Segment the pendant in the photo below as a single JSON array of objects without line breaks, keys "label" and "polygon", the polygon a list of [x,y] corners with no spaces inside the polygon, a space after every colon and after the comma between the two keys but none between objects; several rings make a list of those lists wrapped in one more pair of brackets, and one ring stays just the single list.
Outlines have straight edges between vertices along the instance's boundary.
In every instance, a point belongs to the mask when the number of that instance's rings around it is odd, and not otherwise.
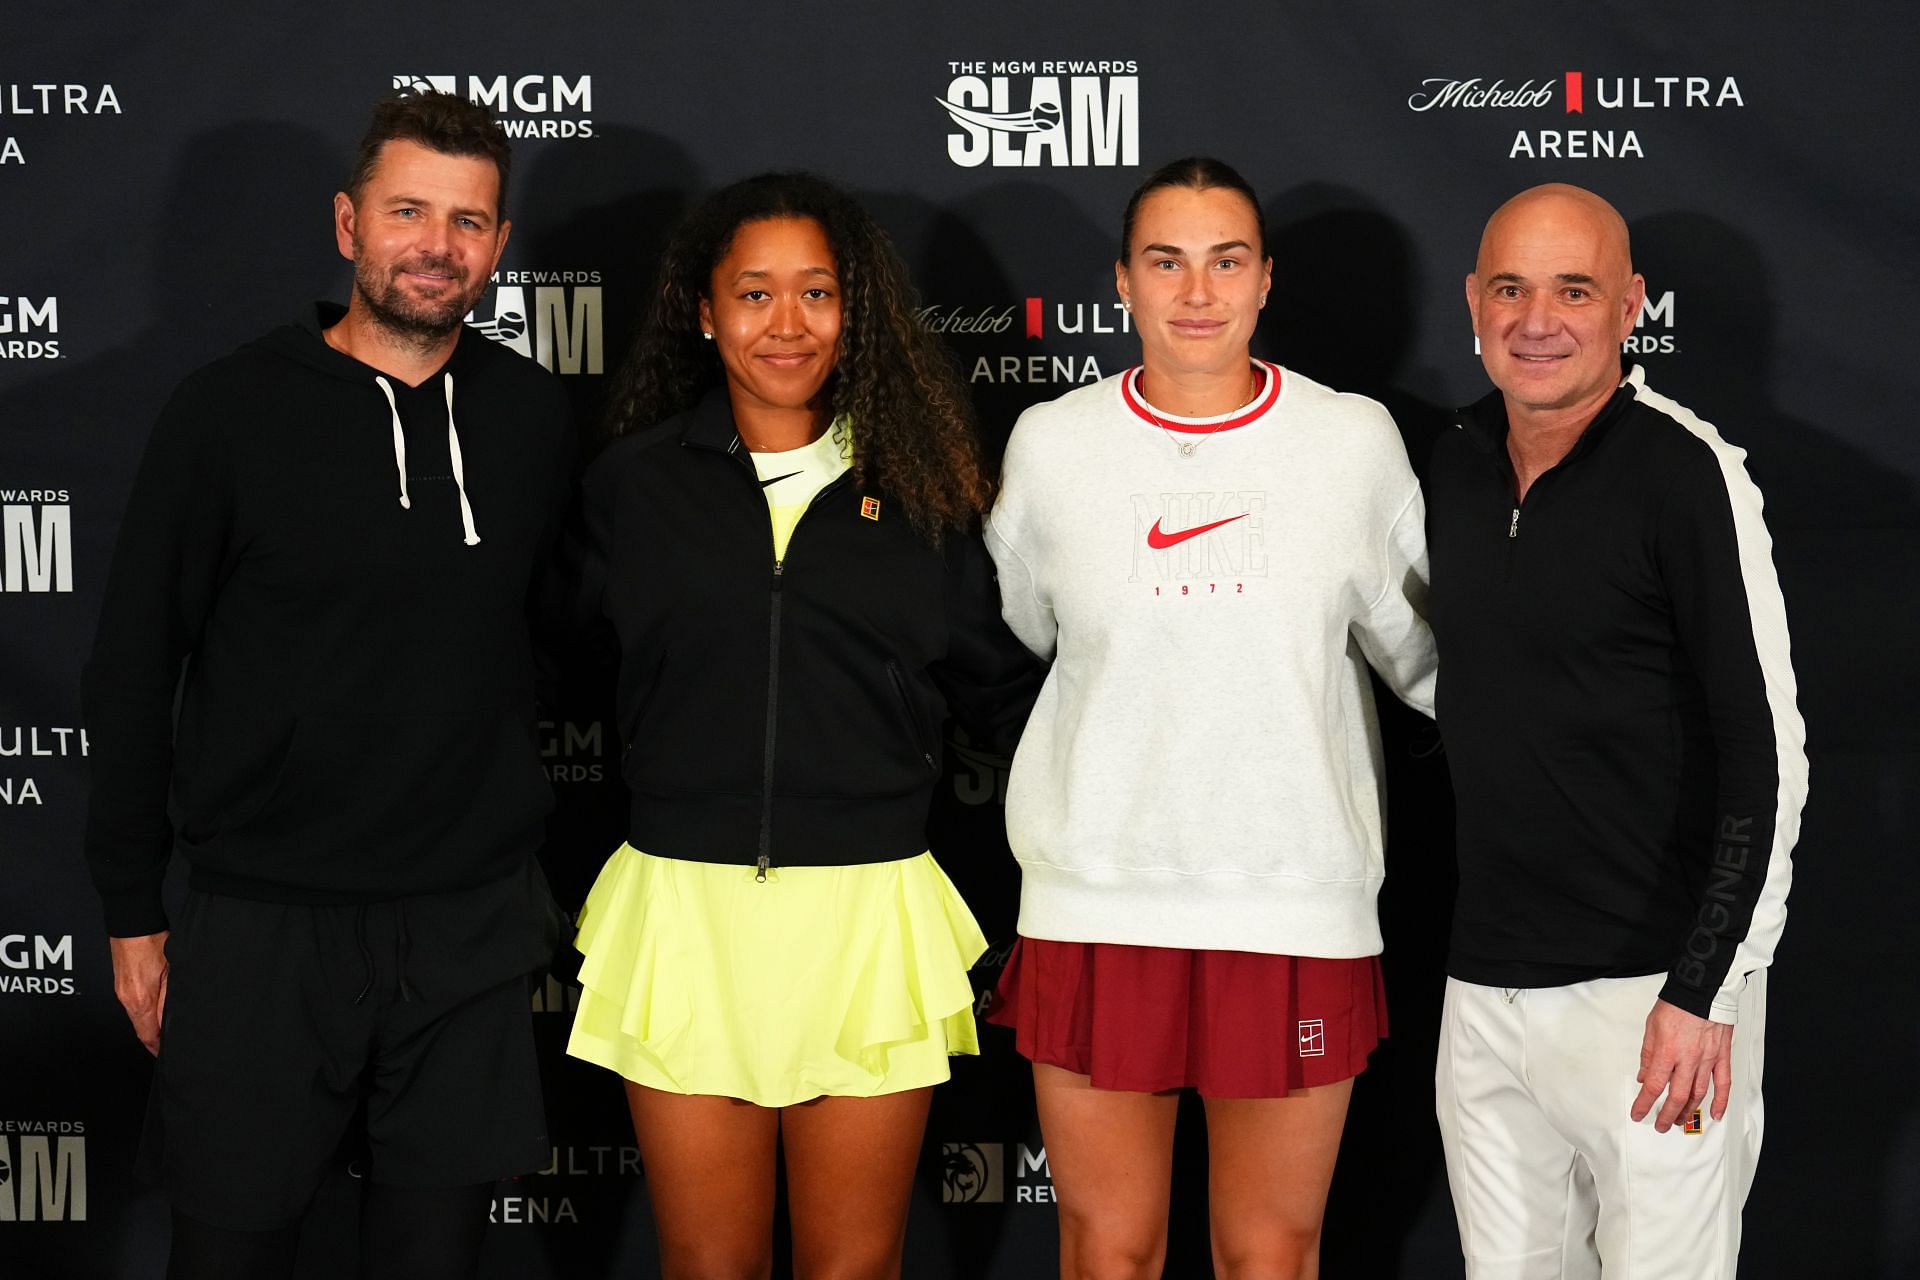
[{"label": "pendant", "polygon": [[1187,442],[1184,441],[1180,442],[1176,442],[1181,456],[1186,457],[1192,456],[1199,442],[1197,441]]}]

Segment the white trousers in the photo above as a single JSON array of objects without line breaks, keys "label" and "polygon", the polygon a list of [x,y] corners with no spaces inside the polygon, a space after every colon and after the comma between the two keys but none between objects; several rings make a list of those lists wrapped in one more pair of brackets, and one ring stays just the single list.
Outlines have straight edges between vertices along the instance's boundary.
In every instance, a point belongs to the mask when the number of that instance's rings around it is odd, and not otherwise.
[{"label": "white trousers", "polygon": [[1436,1073],[1437,1109],[1461,1242],[1471,1280],[1734,1280],[1744,1206],[1764,1131],[1761,1083],[1764,1058],[1765,970],[1747,983],[1733,1040],[1730,1101],[1722,1122],[1712,1121],[1709,1102],[1701,1107],[1701,1133],[1684,1133],[1684,1119],[1662,1135],[1653,1126],[1658,1107],[1637,1125],[1629,1119],[1646,1022],[1665,977],[1602,979],[1565,987],[1503,990],[1448,979]]}]

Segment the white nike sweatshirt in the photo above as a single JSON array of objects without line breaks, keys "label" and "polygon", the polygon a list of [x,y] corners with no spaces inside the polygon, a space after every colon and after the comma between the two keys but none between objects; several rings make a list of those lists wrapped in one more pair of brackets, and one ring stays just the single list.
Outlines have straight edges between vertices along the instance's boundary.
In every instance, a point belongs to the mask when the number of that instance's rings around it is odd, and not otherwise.
[{"label": "white nike sweatshirt", "polygon": [[1370,664],[1405,702],[1431,715],[1436,653],[1422,613],[1427,577],[1422,497],[1390,415],[1378,404],[1266,364],[1266,383],[1249,407],[1215,420],[1159,416],[1137,393],[1138,369],[1083,387],[1022,414],[1008,443],[1002,489],[986,528],[1010,627],[1036,653],[1054,663],[1014,759],[1006,804],[1010,842],[1024,872],[1018,932],[1043,939],[1334,957],[1372,956],[1383,948],[1374,903],[1384,874],[1380,739],[1365,667]]}]

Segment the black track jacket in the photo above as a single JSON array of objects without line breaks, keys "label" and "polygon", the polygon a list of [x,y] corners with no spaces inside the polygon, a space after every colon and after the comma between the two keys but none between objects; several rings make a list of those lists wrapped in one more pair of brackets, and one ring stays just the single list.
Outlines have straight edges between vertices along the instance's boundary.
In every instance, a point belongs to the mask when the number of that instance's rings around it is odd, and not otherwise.
[{"label": "black track jacket", "polygon": [[1745,474],[1742,452],[1686,409],[1647,389],[1637,367],[1560,463],[1542,475],[1516,507],[1503,400],[1497,392],[1467,409],[1435,446],[1427,492],[1432,583],[1429,612],[1440,655],[1436,710],[1457,797],[1460,880],[1448,972],[1460,980],[1498,987],[1535,987],[1666,972],[1662,998],[1696,1015],[1731,1023],[1746,975],[1770,961],[1781,927],[1808,773],[1784,613],[1757,490]]},{"label": "black track jacket", "polygon": [[977,535],[950,533],[937,551],[912,529],[900,504],[883,491],[861,491],[849,471],[820,492],[794,529],[784,561],[775,562],[768,504],[737,432],[724,391],[715,390],[690,411],[609,445],[584,480],[581,588],[585,613],[611,622],[619,647],[618,709],[625,781],[631,793],[629,843],[651,855],[696,861],[775,865],[850,865],[913,857],[926,848],[926,819],[940,768],[940,728],[948,708],[985,743],[1009,752],[1045,674],[1002,622],[993,568]]}]

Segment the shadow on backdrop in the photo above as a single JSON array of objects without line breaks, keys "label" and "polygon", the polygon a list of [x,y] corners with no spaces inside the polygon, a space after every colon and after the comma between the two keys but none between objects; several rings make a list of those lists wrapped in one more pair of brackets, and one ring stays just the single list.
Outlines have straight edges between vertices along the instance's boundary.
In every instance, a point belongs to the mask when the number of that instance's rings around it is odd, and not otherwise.
[{"label": "shadow on backdrop", "polygon": [[[1845,1275],[1904,1277],[1920,1273],[1920,1110],[1903,1087],[1920,1069],[1920,1039],[1886,1035],[1887,1011],[1906,1007],[1920,951],[1910,920],[1920,905],[1911,874],[1891,874],[1890,857],[1908,871],[1920,767],[1920,682],[1910,656],[1920,651],[1920,594],[1912,587],[1920,553],[1920,483],[1848,442],[1872,434],[1851,424],[1809,422],[1783,411],[1772,395],[1776,366],[1796,355],[1779,349],[1776,316],[1791,297],[1777,292],[1768,258],[1746,232],[1710,215],[1674,211],[1632,221],[1634,258],[1653,298],[1674,290],[1673,352],[1646,355],[1648,383],[1714,424],[1728,441],[1751,452],[1747,469],[1762,491],[1791,632],[1800,708],[1808,726],[1811,780],[1786,928],[1768,993],[1767,1140],[1746,1212],[1742,1272],[1762,1276]],[[1893,1100],[1875,1124],[1837,1124],[1821,1104],[1834,1061],[1850,1063],[1849,1095]],[[1807,1232],[1807,1221],[1849,1225],[1845,1230]],[[1832,963],[1843,956],[1847,979],[1835,982]]]}]

